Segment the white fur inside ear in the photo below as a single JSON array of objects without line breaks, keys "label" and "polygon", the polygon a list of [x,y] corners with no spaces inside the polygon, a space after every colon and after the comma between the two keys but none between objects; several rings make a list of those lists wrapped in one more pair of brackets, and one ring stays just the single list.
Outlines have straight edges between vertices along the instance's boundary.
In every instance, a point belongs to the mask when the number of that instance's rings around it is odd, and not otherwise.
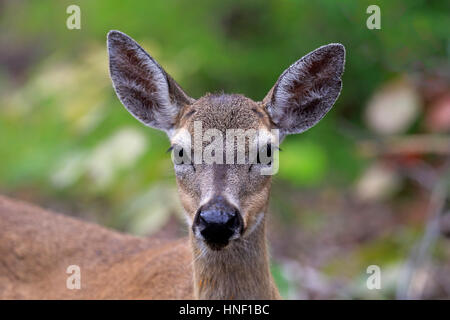
[{"label": "white fur inside ear", "polygon": [[[110,73],[114,88],[121,102],[133,116],[143,123],[149,126],[164,130],[169,133],[172,130],[175,119],[183,102],[178,103],[176,97],[182,97],[187,100],[187,97],[156,61],[142,48],[132,39],[123,33],[116,31],[111,31],[108,35],[108,46],[110,65]],[[169,81],[172,81],[172,86],[169,85]],[[172,102],[171,97],[175,97]]]},{"label": "white fur inside ear", "polygon": [[309,129],[322,119],[325,115],[332,107],[340,92],[341,86],[341,79],[345,58],[345,50],[343,46],[339,44],[331,44],[319,48],[300,59],[290,66],[280,77],[274,88],[272,97],[269,101],[267,107],[273,121],[285,133],[300,133]]}]

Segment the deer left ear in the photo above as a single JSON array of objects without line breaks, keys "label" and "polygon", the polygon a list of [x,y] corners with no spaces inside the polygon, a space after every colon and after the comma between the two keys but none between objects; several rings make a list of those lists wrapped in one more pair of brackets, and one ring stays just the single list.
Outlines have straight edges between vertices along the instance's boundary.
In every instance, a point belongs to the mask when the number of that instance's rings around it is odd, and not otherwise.
[{"label": "deer left ear", "polygon": [[132,39],[124,33],[113,30],[108,33],[107,40],[110,69],[110,73],[114,88],[120,100],[127,110],[136,118],[143,123],[151,127],[165,131],[170,136],[174,130],[177,116],[183,107],[194,102],[181,88],[149,54]]},{"label": "deer left ear", "polygon": [[283,73],[264,99],[263,103],[266,107],[273,121],[280,131],[281,135],[300,133],[305,131],[312,127],[320,121],[332,107],[339,95],[342,85],[341,77],[343,72],[345,61],[345,49],[343,45],[339,44],[331,44],[321,47],[310,53],[297,61],[286,70]]}]

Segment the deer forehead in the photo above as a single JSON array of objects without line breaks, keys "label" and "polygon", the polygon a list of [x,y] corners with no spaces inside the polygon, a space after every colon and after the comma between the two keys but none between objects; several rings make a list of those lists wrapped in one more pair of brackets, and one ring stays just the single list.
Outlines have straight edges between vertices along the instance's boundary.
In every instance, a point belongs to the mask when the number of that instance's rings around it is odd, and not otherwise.
[{"label": "deer forehead", "polygon": [[244,96],[236,94],[209,94],[194,102],[184,114],[185,121],[182,125],[191,132],[194,127],[194,121],[201,121],[203,129],[216,129],[224,132],[228,129],[259,129],[263,127],[270,128],[270,119],[265,109],[259,104]]},{"label": "deer forehead", "polygon": [[244,96],[236,94],[209,94],[196,100],[192,105],[186,106],[179,116],[176,133],[171,138],[171,143],[185,146],[190,145],[200,124],[203,135],[207,130],[214,129],[220,131],[225,139],[228,130],[255,130],[260,138],[262,137],[270,141],[274,139],[270,131],[272,124],[265,107],[258,103]]}]

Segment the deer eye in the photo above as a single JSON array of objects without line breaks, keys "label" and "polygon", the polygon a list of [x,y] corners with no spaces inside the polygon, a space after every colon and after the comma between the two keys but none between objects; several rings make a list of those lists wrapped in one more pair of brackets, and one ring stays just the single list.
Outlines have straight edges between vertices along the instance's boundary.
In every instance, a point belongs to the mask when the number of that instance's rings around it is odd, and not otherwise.
[{"label": "deer eye", "polygon": [[173,155],[175,165],[176,164],[188,164],[187,161],[188,160],[184,158],[185,153],[183,148],[174,148]]},{"label": "deer eye", "polygon": [[191,164],[191,158],[189,154],[182,147],[177,145],[173,145],[166,151],[168,152],[172,151],[172,158],[175,165],[190,164]]},{"label": "deer eye", "polygon": [[[271,165],[272,159],[272,145],[270,144],[268,144],[262,148],[261,149],[257,154],[257,159],[256,163],[258,164]],[[264,156],[263,157],[261,160],[260,154]]]},{"label": "deer eye", "polygon": [[179,148],[174,150],[174,160],[175,164],[183,165],[185,164],[189,164],[189,159],[185,159],[185,152],[183,148]]}]

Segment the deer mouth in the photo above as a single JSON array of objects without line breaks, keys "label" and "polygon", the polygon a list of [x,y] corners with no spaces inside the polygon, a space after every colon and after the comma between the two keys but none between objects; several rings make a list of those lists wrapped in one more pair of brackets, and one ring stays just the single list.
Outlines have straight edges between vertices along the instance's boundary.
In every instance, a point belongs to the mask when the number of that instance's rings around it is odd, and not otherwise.
[{"label": "deer mouth", "polygon": [[203,229],[200,233],[205,243],[213,250],[220,250],[226,247],[235,233],[234,229],[226,226],[220,225],[212,225]]},{"label": "deer mouth", "polygon": [[194,227],[194,233],[196,238],[204,242],[211,250],[218,251],[223,249],[229,245],[231,241],[238,239],[241,235],[242,228],[240,222],[232,221],[225,223],[210,223],[205,225],[203,222],[198,222]]},{"label": "deer mouth", "polygon": [[225,244],[213,243],[205,241],[205,242],[208,247],[209,248],[214,251],[219,251],[225,248],[228,244],[228,242]]}]

